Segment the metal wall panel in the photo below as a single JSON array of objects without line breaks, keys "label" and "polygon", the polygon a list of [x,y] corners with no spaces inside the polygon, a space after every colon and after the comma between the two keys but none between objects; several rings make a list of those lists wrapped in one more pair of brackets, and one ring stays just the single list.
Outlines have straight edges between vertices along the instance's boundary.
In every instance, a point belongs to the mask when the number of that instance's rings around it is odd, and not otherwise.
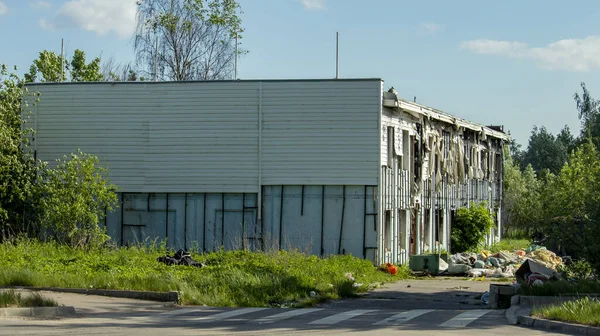
[{"label": "metal wall panel", "polygon": [[377,173],[372,162],[378,159],[379,143],[377,137],[378,115],[381,93],[381,79],[369,80],[181,82],[143,83],[76,83],[30,85],[28,90],[41,93],[40,101],[32,110],[37,133],[33,146],[39,159],[53,163],[55,159],[79,149],[98,156],[109,169],[111,181],[125,192],[213,193],[257,193],[259,188],[259,141],[262,145],[262,184],[302,184],[309,185],[376,184]]},{"label": "metal wall panel", "polygon": [[263,160],[263,185],[376,185],[378,172],[374,164],[378,159],[379,148],[378,131],[378,118],[381,101],[381,81],[327,81],[308,84],[291,82],[285,84],[268,82],[263,84],[262,112],[263,116]]}]

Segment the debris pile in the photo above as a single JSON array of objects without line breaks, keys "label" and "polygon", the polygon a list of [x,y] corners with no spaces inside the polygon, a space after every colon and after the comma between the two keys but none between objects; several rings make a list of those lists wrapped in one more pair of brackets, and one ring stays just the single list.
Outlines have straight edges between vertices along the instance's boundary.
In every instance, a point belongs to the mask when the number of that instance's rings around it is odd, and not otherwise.
[{"label": "debris pile", "polygon": [[162,256],[157,258],[157,261],[165,264],[170,266],[173,265],[179,265],[199,267],[203,267],[203,264],[193,259],[189,253],[182,250],[178,250],[172,257],[168,255]]},{"label": "debris pile", "polygon": [[[449,259],[449,264],[447,273],[451,275],[467,275],[471,277],[481,277],[483,276],[495,278],[511,278],[515,276],[516,270],[520,269],[523,264],[530,260],[550,270],[555,271],[557,267],[562,264],[562,259],[554,253],[539,245],[533,245],[525,250],[517,250],[512,252],[506,251],[501,251],[497,253],[491,253],[490,251],[484,250],[479,253],[462,253],[451,255]],[[536,280],[543,280],[538,278],[532,279],[532,283]],[[548,276],[541,276],[545,278]]]}]

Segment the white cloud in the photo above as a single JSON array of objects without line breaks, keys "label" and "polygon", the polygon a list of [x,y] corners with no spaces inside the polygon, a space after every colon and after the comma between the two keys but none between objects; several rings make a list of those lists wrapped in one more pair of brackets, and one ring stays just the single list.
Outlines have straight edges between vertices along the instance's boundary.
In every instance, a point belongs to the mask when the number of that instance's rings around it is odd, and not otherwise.
[{"label": "white cloud", "polygon": [[46,20],[45,18],[41,18],[39,21],[39,24],[43,29],[48,30],[54,31],[55,30],[53,25]]},{"label": "white cloud", "polygon": [[59,29],[76,28],[94,32],[101,36],[109,34],[114,34],[121,38],[125,39],[131,37],[135,29],[136,0],[70,0],[63,4],[58,10],[53,18],[49,20],[44,18],[39,22],[42,28],[54,30]]},{"label": "white cloud", "polygon": [[325,8],[325,0],[301,0],[303,5],[305,9],[312,10],[320,10]]},{"label": "white cloud", "polygon": [[590,36],[582,39],[565,39],[553,42],[543,47],[533,47],[523,42],[482,39],[463,42],[461,47],[472,51],[479,54],[500,55],[515,59],[527,59],[534,60],[540,66],[545,69],[552,70],[565,70],[581,72],[585,72],[595,70],[600,70],[600,58],[596,55],[600,55],[600,36]]},{"label": "white cloud", "polygon": [[1,0],[0,1],[0,16],[8,13],[8,6]]},{"label": "white cloud", "polygon": [[430,33],[434,33],[439,31],[442,27],[438,24],[434,23],[423,23],[419,26],[423,29]]},{"label": "white cloud", "polygon": [[45,0],[31,0],[30,3],[30,7],[34,9],[41,10],[45,9],[49,9],[53,6],[52,5],[49,1]]}]

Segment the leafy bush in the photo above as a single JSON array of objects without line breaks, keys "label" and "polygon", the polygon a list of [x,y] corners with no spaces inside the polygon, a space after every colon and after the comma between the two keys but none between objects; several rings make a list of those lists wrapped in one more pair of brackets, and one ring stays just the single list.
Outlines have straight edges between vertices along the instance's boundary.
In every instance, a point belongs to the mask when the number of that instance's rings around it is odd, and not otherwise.
[{"label": "leafy bush", "polygon": [[558,266],[557,270],[561,276],[565,279],[583,280],[592,279],[594,276],[594,270],[592,266],[588,262],[584,260],[579,260],[572,262],[566,263]]},{"label": "leafy bush", "polygon": [[106,242],[109,238],[99,224],[105,214],[105,210],[113,211],[117,202],[116,187],[108,182],[106,177],[108,173],[107,169],[99,166],[98,157],[78,151],[77,155],[72,153],[69,160],[66,156],[57,160],[57,166],[53,169],[44,169],[40,184],[41,193],[39,203],[40,223],[44,229],[51,233],[59,242],[78,247],[91,246],[98,246]]},{"label": "leafy bush", "polygon": [[478,204],[473,202],[469,208],[462,208],[458,209],[456,217],[452,225],[451,240],[451,245],[452,253],[458,253],[468,251],[477,247],[483,241],[485,236],[493,226],[494,222],[489,211],[484,203]]}]

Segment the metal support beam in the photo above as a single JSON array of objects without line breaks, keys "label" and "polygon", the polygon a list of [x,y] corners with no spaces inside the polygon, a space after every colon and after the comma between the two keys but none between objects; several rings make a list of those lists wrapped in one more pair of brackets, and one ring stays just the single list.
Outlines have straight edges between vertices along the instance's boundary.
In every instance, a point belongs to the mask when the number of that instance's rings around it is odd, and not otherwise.
[{"label": "metal support beam", "polygon": [[244,192],[242,195],[242,238],[241,236],[242,242],[242,249],[245,250],[246,250],[245,228],[245,198],[246,194]]},{"label": "metal support beam", "polygon": [[283,241],[282,243],[283,237],[283,219],[284,199],[284,185],[281,186],[280,202],[279,223],[279,249],[282,250],[283,246]]},{"label": "metal support beam", "polygon": [[121,226],[120,235],[120,245],[123,246],[124,232],[124,201],[125,193],[121,193],[121,218],[120,222]]},{"label": "metal support beam", "polygon": [[207,242],[206,235],[207,237],[206,228],[206,209],[207,193],[204,193],[203,202],[203,251],[205,252],[207,251],[206,246]]},{"label": "metal support beam", "polygon": [[167,240],[167,244],[169,244],[168,240],[169,222],[169,213],[168,215],[169,209],[169,193],[166,193],[166,204],[165,217],[166,215],[165,224],[165,237]]},{"label": "metal support beam", "polygon": [[321,202],[321,229],[321,256],[324,256],[324,247],[325,243],[324,230],[324,224],[325,226],[324,219],[325,197],[325,185],[322,185]]},{"label": "metal support beam", "polygon": [[338,254],[342,253],[341,252],[341,248],[343,235],[344,221],[345,210],[346,204],[346,187],[344,184],[343,188],[342,195],[343,200],[341,216],[340,231],[338,243]]},{"label": "metal support beam", "polygon": [[225,193],[222,193],[221,196],[222,213],[221,226],[221,231],[222,237],[221,235],[222,241],[222,245],[224,248],[224,243],[225,235],[224,237],[225,231]]},{"label": "metal support beam", "polygon": [[185,193],[184,200],[185,204],[184,202],[184,250],[188,251],[187,250],[187,218],[188,200],[188,195],[189,194]]},{"label": "metal support beam", "polygon": [[305,189],[305,185],[302,185],[301,198],[301,216],[304,216],[304,201]]}]

